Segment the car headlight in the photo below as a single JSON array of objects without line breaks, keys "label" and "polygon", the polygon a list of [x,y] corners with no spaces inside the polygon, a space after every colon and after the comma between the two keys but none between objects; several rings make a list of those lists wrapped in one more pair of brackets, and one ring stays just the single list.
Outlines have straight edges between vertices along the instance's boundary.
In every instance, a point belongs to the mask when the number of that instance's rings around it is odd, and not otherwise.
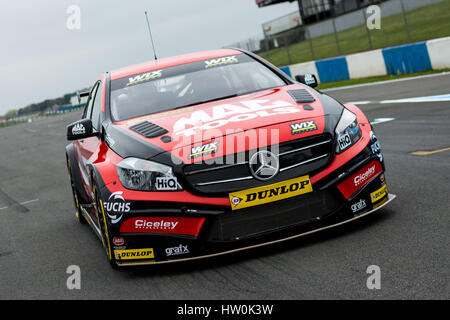
[{"label": "car headlight", "polygon": [[120,181],[125,188],[133,190],[146,191],[180,191],[182,188],[174,175],[171,167],[158,163],[146,160],[135,158],[126,158],[116,165],[118,176]]},{"label": "car headlight", "polygon": [[338,123],[335,130],[337,142],[336,153],[340,153],[346,150],[360,139],[362,134],[360,127],[357,120],[357,116],[353,113],[346,109],[345,108]]}]

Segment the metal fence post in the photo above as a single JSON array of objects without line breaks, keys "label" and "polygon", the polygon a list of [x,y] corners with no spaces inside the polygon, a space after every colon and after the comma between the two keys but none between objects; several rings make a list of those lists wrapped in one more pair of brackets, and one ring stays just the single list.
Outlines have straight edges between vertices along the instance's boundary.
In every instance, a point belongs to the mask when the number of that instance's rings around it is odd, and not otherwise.
[{"label": "metal fence post", "polygon": [[284,44],[287,52],[289,65],[293,63],[292,62],[289,46],[288,41],[288,37],[286,33],[284,36]]},{"label": "metal fence post", "polygon": [[404,21],[405,25],[405,29],[407,34],[408,40],[408,42],[411,42],[411,39],[409,27],[408,23],[405,9],[404,5],[403,0],[400,0],[401,7]]},{"label": "metal fence post", "polygon": [[371,38],[370,31],[367,25],[367,22],[366,9],[365,7],[362,11],[364,19],[365,27],[369,43],[369,47],[372,51],[373,47],[373,46]]},{"label": "metal fence post", "polygon": [[338,52],[338,55],[341,55],[341,51],[339,43],[339,41],[336,28],[335,19],[336,18],[332,18],[332,20],[334,35],[335,39]]},{"label": "metal fence post", "polygon": [[305,25],[306,32],[308,37],[308,41],[310,46],[310,50],[312,55],[312,60],[315,60],[315,56],[313,46],[311,35],[309,29],[310,28]]}]

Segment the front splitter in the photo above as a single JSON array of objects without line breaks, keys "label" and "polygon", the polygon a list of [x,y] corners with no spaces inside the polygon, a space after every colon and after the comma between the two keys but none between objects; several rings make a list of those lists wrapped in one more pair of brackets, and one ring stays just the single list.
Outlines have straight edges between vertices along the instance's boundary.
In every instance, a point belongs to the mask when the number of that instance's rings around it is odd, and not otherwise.
[{"label": "front splitter", "polygon": [[371,210],[367,212],[344,221],[326,226],[302,233],[284,238],[266,242],[260,243],[255,245],[247,246],[235,249],[199,256],[180,259],[165,261],[161,261],[157,262],[149,261],[124,262],[116,261],[116,264],[121,267],[129,266],[146,265],[154,265],[172,263],[191,261],[196,260],[220,256],[250,249],[257,248],[278,243],[294,239],[314,233],[318,232],[342,225],[357,220],[377,211],[382,208],[396,198],[396,195],[392,194],[388,194],[388,199],[382,204]]}]

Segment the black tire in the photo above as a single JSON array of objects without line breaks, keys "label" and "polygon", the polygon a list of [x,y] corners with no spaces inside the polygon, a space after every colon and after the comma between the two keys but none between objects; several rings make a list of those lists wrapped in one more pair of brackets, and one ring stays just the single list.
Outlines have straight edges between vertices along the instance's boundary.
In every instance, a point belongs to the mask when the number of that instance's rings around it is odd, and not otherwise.
[{"label": "black tire", "polygon": [[80,203],[79,198],[80,200],[80,196],[76,188],[76,186],[73,180],[71,167],[70,162],[70,160],[67,154],[66,155],[67,162],[67,167],[69,175],[72,193],[75,209],[75,216],[79,223],[84,224],[86,224],[86,221],[84,217],[81,212]]},{"label": "black tire", "polygon": [[104,211],[102,202],[98,195],[98,187],[94,179],[93,181],[92,187],[94,196],[95,204],[95,208],[97,213],[99,228],[101,233],[102,243],[109,263],[113,268],[117,268],[117,265],[113,249],[109,223],[106,217],[105,211]]}]

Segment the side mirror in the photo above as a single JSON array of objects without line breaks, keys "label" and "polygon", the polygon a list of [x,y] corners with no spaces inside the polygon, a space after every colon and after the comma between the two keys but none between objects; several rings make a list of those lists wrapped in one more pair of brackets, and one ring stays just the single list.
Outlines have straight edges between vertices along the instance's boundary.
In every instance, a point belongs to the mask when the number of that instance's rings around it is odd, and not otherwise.
[{"label": "side mirror", "polygon": [[67,126],[67,140],[71,141],[72,140],[77,140],[86,138],[99,135],[98,134],[98,132],[94,132],[93,126],[92,125],[92,121],[89,119],[81,119]]},{"label": "side mirror", "polygon": [[316,76],[313,74],[305,74],[303,75],[297,75],[295,76],[295,80],[306,85],[311,87],[314,88],[318,86],[318,82]]}]

